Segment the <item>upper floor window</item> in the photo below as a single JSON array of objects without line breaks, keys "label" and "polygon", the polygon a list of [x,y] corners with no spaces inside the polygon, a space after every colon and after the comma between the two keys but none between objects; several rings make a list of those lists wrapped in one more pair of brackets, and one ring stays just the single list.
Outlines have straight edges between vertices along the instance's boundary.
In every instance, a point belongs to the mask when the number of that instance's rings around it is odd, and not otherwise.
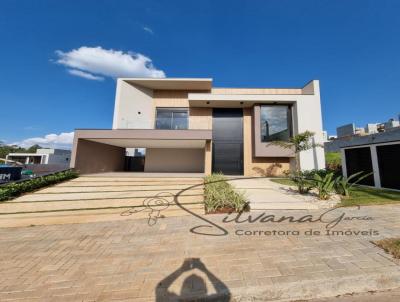
[{"label": "upper floor window", "polygon": [[156,129],[168,129],[173,130],[184,129],[188,129],[188,108],[156,108]]},{"label": "upper floor window", "polygon": [[261,124],[261,142],[280,141],[288,141],[291,136],[291,107],[287,105],[262,105],[261,108],[261,114],[260,118]]}]

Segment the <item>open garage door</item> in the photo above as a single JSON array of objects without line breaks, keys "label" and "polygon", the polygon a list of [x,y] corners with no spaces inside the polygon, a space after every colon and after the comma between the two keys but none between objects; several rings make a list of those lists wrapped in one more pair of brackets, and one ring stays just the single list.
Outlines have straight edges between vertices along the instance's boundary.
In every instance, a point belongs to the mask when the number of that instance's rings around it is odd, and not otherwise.
[{"label": "open garage door", "polygon": [[[368,173],[373,172],[371,153],[370,147],[362,147],[358,148],[345,149],[346,162],[347,174],[348,177],[352,175],[361,171]],[[370,177],[365,178],[361,181],[359,183],[364,185],[375,186],[373,175],[368,176]]]},{"label": "open garage door", "polygon": [[379,166],[380,178],[381,182],[381,186],[385,188],[398,189],[400,190],[400,175],[399,177],[400,169],[400,144],[395,144],[393,145],[387,145],[377,146],[377,154]]}]

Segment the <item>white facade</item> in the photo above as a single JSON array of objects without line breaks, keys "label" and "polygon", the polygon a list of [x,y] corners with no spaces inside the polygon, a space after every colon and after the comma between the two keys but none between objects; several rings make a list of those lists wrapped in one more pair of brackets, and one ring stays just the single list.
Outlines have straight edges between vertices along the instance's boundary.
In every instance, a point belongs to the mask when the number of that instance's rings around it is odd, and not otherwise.
[{"label": "white facade", "polygon": [[[257,104],[292,104],[292,120],[294,135],[309,130],[315,133],[314,143],[321,146],[324,142],[320,97],[319,81],[313,80],[301,89],[287,89],[290,93],[283,93],[270,92],[253,94],[248,92],[241,94],[237,92],[231,94],[227,93],[221,94],[212,90],[212,79],[118,79],[117,84],[113,125],[113,129],[154,129],[155,119],[155,107],[153,93],[157,90],[188,90],[187,107],[198,107],[213,108],[217,107],[230,108],[251,107]],[[300,166],[302,170],[321,169],[325,168],[325,157],[323,147],[317,147],[300,153]],[[286,89],[276,89],[276,91],[283,91]]]}]

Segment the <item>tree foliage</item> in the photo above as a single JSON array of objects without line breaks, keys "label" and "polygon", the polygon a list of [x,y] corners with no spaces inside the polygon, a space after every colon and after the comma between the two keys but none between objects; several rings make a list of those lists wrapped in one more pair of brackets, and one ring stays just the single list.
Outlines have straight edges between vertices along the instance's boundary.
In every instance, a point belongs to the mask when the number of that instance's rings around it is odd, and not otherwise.
[{"label": "tree foliage", "polygon": [[306,131],[295,135],[288,140],[290,141],[276,141],[272,142],[272,144],[280,146],[286,149],[293,149],[296,154],[316,147],[320,147],[323,145],[319,144],[316,144],[313,139],[315,133],[310,131]]},{"label": "tree foliage", "polygon": [[0,141],[0,158],[6,158],[6,156],[10,153],[36,153],[36,150],[40,148],[42,148],[38,145],[34,145],[28,148],[24,148],[16,145],[7,145]]}]

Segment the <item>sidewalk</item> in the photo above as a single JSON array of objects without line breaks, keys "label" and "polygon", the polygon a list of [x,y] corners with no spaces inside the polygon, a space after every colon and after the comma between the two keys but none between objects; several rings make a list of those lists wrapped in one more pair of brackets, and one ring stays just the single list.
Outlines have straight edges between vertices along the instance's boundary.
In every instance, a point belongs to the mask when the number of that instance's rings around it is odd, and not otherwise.
[{"label": "sidewalk", "polygon": [[[398,262],[379,248],[372,244],[371,240],[400,235],[400,206],[366,206],[359,210],[347,209],[346,216],[370,216],[375,219],[368,221],[343,221],[334,229],[339,231],[378,230],[378,236],[342,235],[329,236],[281,235],[268,235],[259,231],[296,232],[302,233],[310,229],[324,231],[325,225],[318,223],[279,223],[245,222],[237,224],[221,222],[224,215],[190,216],[160,218],[155,225],[149,226],[147,219],[14,228],[0,228],[0,267],[2,274],[0,285],[0,301],[102,301],[173,301],[179,298],[202,297],[213,297],[220,301],[261,301],[296,300],[329,297],[349,293],[398,288],[400,284],[400,268]],[[318,211],[276,211],[268,211],[268,215],[320,215]],[[229,233],[225,236],[206,236],[192,233],[194,227],[194,231],[217,235],[224,229]],[[206,218],[218,226],[212,225],[201,218]],[[246,231],[256,235],[245,235]],[[255,218],[258,214],[250,212]]]}]

